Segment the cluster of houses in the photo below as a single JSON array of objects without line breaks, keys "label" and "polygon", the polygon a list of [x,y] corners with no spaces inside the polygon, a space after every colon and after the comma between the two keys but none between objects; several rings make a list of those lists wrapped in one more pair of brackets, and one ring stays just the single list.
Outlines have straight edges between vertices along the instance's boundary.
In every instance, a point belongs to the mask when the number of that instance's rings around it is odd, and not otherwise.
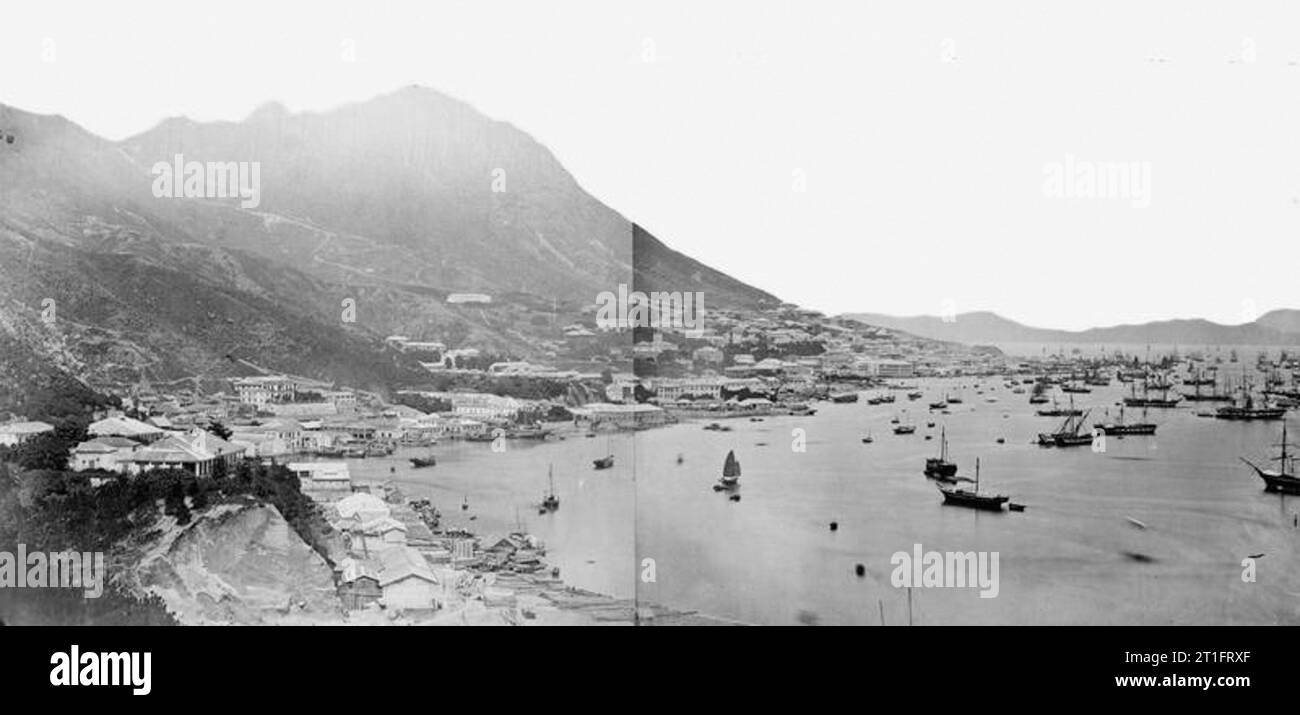
[{"label": "cluster of houses", "polygon": [[[405,611],[432,611],[444,605],[461,576],[454,566],[451,553],[436,548],[432,532],[408,509],[405,518],[395,518],[393,505],[370,493],[356,492],[334,501],[327,509],[332,527],[342,534],[345,556],[336,562],[336,579],[339,597],[347,609],[358,610],[380,606],[387,609]],[[425,556],[430,551],[436,561]]]},{"label": "cluster of houses", "polygon": [[247,447],[227,441],[199,427],[167,428],[115,413],[91,424],[87,430],[89,439],[72,448],[69,458],[69,468],[76,471],[101,470],[135,475],[153,469],[180,469],[198,476],[212,476],[232,467],[246,455]]},{"label": "cluster of houses", "polygon": [[[355,486],[355,491],[328,493],[316,491],[316,498],[323,504],[331,527],[341,536],[343,555],[336,560],[337,593],[345,608],[353,610],[376,608],[417,617],[472,597],[505,606],[512,593],[492,586],[494,573],[500,570],[537,570],[543,568],[541,546],[533,537],[521,534],[493,535],[477,539],[467,533],[435,534],[412,505],[378,497],[365,486]],[[304,485],[330,477],[328,463],[306,463],[289,466],[304,476]]]}]

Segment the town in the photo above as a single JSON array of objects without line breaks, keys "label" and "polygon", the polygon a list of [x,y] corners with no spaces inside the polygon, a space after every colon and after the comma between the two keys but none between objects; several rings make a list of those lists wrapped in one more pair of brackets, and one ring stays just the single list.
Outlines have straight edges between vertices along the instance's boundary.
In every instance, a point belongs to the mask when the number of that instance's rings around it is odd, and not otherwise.
[{"label": "town", "polygon": [[[94,384],[114,405],[95,410],[80,439],[68,446],[64,468],[87,476],[92,487],[170,470],[201,480],[221,480],[252,464],[287,468],[317,506],[340,601],[348,611],[431,617],[474,600],[487,604],[512,603],[516,591],[546,589],[556,598],[582,599],[585,594],[561,588],[559,569],[545,564],[546,544],[522,530],[477,534],[464,524],[445,526],[444,512],[462,507],[404,495],[392,481],[355,478],[350,464],[413,449],[415,468],[436,465],[434,447],[454,441],[491,443],[494,447],[513,440],[556,440],[654,428],[690,419],[814,413],[809,404],[898,378],[931,375],[989,375],[1007,368],[999,351],[939,343],[787,306],[763,311],[711,311],[707,328],[680,333],[603,327],[593,319],[563,327],[555,340],[538,346],[551,359],[505,357],[488,363],[486,349],[394,335],[384,341],[387,350],[417,361],[431,376],[431,385],[401,386],[382,392],[269,370],[215,381],[221,388],[201,391],[189,383]],[[55,431],[55,424],[12,414],[0,427],[0,447],[15,448]],[[490,296],[454,293],[454,303],[490,303]],[[608,347],[592,356],[592,342]]]}]

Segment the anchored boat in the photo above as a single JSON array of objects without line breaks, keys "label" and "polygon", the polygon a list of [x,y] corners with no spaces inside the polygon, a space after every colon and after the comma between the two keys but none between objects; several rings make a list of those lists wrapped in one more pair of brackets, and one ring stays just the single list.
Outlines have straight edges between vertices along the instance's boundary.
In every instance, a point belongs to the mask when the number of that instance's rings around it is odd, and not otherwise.
[{"label": "anchored boat", "polygon": [[410,461],[415,468],[421,468],[435,466],[437,462],[435,457],[431,454],[426,457],[415,457],[410,459]]},{"label": "anchored boat", "polygon": [[955,476],[958,467],[955,463],[948,461],[948,456],[946,436],[946,427],[941,432],[941,444],[939,456],[926,459],[924,473],[926,477],[940,479]]},{"label": "anchored boat", "polygon": [[1287,438],[1287,425],[1283,421],[1282,442],[1276,446],[1280,447],[1280,455],[1271,460],[1279,462],[1278,470],[1264,469],[1243,458],[1242,461],[1252,468],[1265,483],[1267,491],[1288,494],[1300,494],[1300,477],[1296,477],[1295,466],[1296,457],[1287,448],[1296,446],[1288,443]]},{"label": "anchored boat", "polygon": [[1054,446],[1058,447],[1087,445],[1092,443],[1093,437],[1091,433],[1083,431],[1090,409],[1079,416],[1069,416],[1054,433],[1039,433],[1037,441],[1040,446]]},{"label": "anchored boat", "polygon": [[553,475],[553,467],[548,466],[548,484],[549,490],[542,500],[539,512],[544,513],[556,511],[559,508],[560,502],[554,490]]},{"label": "anchored boat", "polygon": [[[1100,429],[1105,435],[1155,435],[1157,424],[1141,421],[1143,422],[1126,423],[1124,417],[1124,407],[1121,406],[1118,420],[1114,422],[1102,423],[1095,423],[1093,428]],[[1145,407],[1142,413],[1145,419]]]},{"label": "anchored boat", "polygon": [[996,494],[987,494],[979,492],[980,463],[977,457],[976,464],[976,470],[975,485],[973,490],[939,485],[938,489],[942,493],[945,504],[992,511],[1002,511],[1002,505],[1009,501],[1010,497],[1006,495]]},{"label": "anchored boat", "polygon": [[1221,407],[1216,410],[1215,415],[1218,419],[1239,420],[1274,420],[1283,419],[1288,408],[1271,404],[1266,400],[1260,405],[1256,403],[1248,388],[1243,388],[1243,398],[1239,403]]}]

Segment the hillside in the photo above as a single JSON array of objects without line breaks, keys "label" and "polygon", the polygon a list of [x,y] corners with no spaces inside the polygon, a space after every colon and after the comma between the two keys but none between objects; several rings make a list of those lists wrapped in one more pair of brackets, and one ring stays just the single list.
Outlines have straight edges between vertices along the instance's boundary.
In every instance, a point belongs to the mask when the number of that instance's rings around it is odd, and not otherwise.
[{"label": "hillside", "polygon": [[[709,307],[753,306],[776,299],[674,251],[586,193],[548,150],[522,131],[433,90],[413,87],[325,112],[292,114],[279,105],[266,105],[241,122],[200,123],[177,117],[122,142],[105,141],[61,117],[36,115],[0,105],[0,121],[17,139],[0,149],[0,321],[11,338],[86,379],[119,381],[238,375],[233,358],[249,359],[260,366],[369,387],[401,381],[419,368],[379,354],[382,337],[395,333],[527,358],[601,293],[622,283],[705,290]],[[155,198],[150,168],[179,154],[191,162],[258,162],[260,203],[243,209],[238,198]],[[446,297],[455,292],[487,292],[494,300],[487,306],[448,304]],[[56,321],[40,321],[48,299],[56,305]]]}]

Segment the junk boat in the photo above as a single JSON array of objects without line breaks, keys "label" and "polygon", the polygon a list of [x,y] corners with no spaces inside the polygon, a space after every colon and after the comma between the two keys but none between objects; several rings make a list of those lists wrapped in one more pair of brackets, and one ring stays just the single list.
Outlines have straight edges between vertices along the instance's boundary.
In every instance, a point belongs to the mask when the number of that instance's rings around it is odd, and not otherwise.
[{"label": "junk boat", "polygon": [[926,459],[924,472],[925,476],[932,478],[947,478],[955,475],[958,468],[956,463],[948,461],[948,454],[945,428],[941,432],[941,444],[939,456]]},{"label": "junk boat", "polygon": [[739,481],[741,474],[741,467],[734,454],[734,450],[728,452],[724,462],[723,472],[721,477],[718,482],[713,487],[714,491],[733,490],[739,488]]},{"label": "junk boat", "polygon": [[980,462],[977,457],[976,464],[976,473],[974,489],[970,490],[961,488],[938,485],[938,489],[942,493],[945,504],[992,511],[1002,511],[1002,505],[1010,500],[1009,496],[998,494],[984,494],[979,491]]}]

